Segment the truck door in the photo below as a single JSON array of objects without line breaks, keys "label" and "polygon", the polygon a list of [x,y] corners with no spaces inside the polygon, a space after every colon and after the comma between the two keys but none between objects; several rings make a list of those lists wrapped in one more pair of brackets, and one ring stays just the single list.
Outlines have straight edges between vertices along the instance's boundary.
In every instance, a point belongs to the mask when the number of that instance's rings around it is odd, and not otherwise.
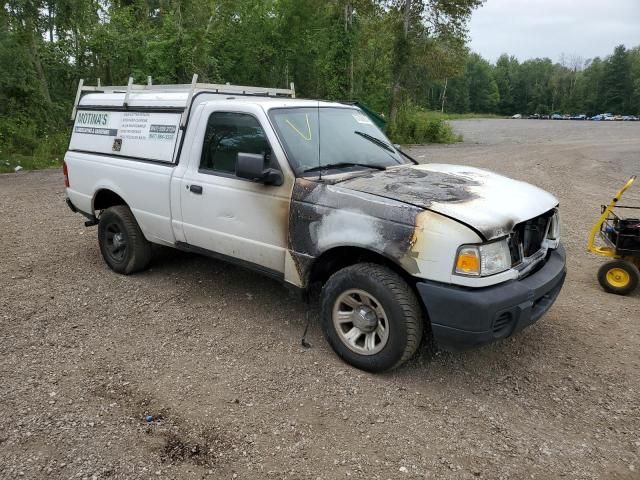
[{"label": "truck door", "polygon": [[[222,104],[218,102],[204,105],[189,155],[189,165],[181,181],[181,207],[182,225],[187,245],[196,250],[201,250],[244,262],[275,276],[283,277],[285,267],[285,254],[287,246],[288,213],[294,177],[262,108],[256,105]],[[267,163],[283,173],[284,181],[280,186],[266,185],[240,178],[235,175],[235,163],[239,152],[265,155]]]}]

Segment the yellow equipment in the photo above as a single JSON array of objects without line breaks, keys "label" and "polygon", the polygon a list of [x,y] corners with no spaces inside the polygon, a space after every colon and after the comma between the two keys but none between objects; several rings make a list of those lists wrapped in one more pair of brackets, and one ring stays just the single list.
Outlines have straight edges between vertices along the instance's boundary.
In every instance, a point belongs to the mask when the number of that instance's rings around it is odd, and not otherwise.
[{"label": "yellow equipment", "polygon": [[[611,202],[607,205],[602,207],[602,214],[591,230],[588,241],[588,251],[592,253],[613,259],[602,265],[598,273],[598,280],[605,291],[616,294],[625,295],[635,290],[640,280],[640,206],[622,206],[617,204],[622,196],[635,182],[637,176],[632,176],[616,194]],[[614,212],[614,208],[638,210],[638,216],[634,218],[624,218]],[[605,245],[600,247],[594,243],[598,232]]]}]

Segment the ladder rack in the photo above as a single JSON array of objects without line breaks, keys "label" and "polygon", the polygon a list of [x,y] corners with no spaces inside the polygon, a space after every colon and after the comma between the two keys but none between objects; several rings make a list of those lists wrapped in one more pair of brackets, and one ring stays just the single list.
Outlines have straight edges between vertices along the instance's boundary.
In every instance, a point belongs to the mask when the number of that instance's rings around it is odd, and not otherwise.
[{"label": "ladder rack", "polygon": [[191,84],[156,85],[152,83],[152,78],[148,77],[147,84],[133,84],[133,78],[129,77],[128,84],[123,86],[102,86],[99,78],[96,86],[84,86],[84,79],[80,79],[70,120],[75,120],[79,103],[83,93],[95,92],[104,93],[125,93],[123,108],[128,108],[130,93],[159,92],[184,92],[188,93],[180,126],[184,127],[189,114],[192,98],[196,92],[204,91],[212,93],[238,95],[295,98],[295,89],[293,81],[289,89],[285,89],[225,84],[219,84],[197,83],[198,75],[194,73]]}]

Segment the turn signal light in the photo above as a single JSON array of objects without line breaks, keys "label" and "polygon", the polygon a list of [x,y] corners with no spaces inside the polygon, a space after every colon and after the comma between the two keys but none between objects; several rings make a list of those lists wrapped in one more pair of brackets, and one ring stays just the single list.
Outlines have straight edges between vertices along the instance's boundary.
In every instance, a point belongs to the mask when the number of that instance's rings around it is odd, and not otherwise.
[{"label": "turn signal light", "polygon": [[468,275],[480,275],[480,262],[479,253],[476,248],[465,248],[460,250],[457,258],[456,267],[456,273]]}]

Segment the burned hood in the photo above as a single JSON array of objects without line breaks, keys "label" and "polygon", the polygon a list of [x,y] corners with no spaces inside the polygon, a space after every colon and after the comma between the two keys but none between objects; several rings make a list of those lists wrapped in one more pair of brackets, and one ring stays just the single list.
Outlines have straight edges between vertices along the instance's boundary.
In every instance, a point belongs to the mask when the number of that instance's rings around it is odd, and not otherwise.
[{"label": "burned hood", "polygon": [[338,183],[341,187],[389,198],[436,212],[448,216],[472,227],[488,240],[509,234],[515,225],[551,210],[559,203],[554,196],[535,186],[484,170],[466,166],[442,164],[422,164],[424,165],[401,166],[349,179]]}]

